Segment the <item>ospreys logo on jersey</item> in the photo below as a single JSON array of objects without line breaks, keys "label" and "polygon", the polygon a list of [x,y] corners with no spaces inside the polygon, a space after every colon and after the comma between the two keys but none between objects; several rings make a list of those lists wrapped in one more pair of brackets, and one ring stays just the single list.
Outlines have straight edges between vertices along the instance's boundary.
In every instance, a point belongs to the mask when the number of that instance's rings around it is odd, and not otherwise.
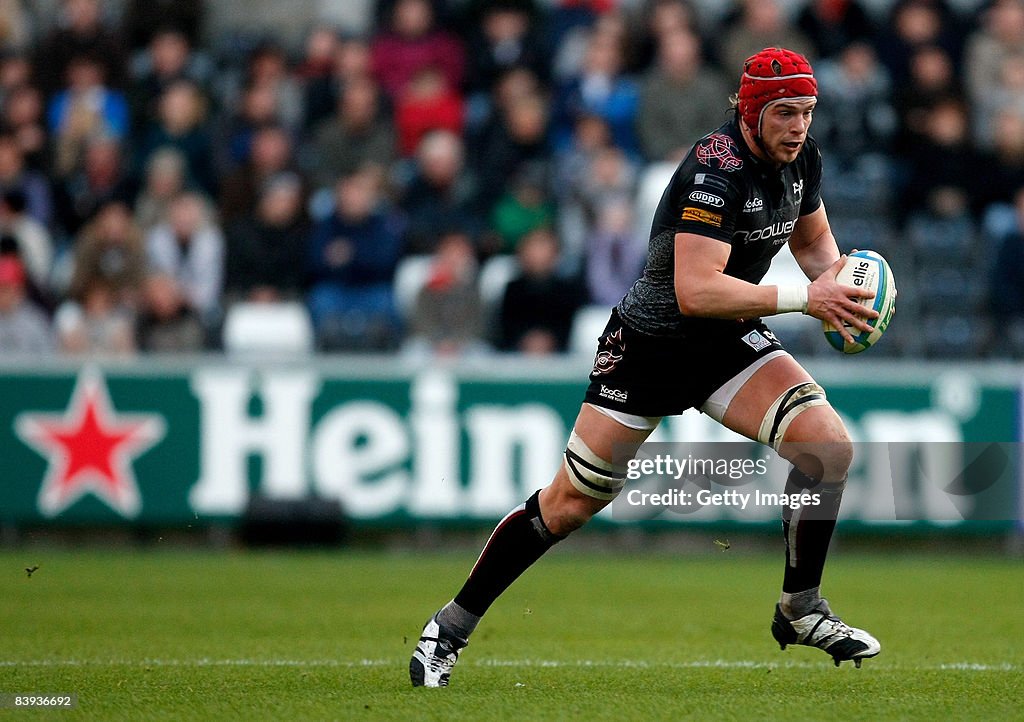
[{"label": "ospreys logo on jersey", "polygon": [[726,171],[735,171],[743,167],[743,160],[737,155],[735,143],[731,137],[722,133],[715,133],[710,135],[696,147],[696,157],[699,162],[710,167]]},{"label": "ospreys logo on jersey", "polygon": [[591,375],[598,376],[610,373],[622,359],[625,349],[623,338],[623,330],[621,326],[617,331],[604,337],[597,353]]}]

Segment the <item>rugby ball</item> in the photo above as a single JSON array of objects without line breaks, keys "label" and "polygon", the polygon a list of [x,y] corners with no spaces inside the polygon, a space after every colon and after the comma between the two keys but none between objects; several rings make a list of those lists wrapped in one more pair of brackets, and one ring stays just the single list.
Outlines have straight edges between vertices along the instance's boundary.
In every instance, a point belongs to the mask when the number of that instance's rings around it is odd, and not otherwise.
[{"label": "rugby ball", "polygon": [[878,312],[878,317],[867,321],[872,328],[871,332],[861,331],[849,325],[845,326],[854,338],[854,343],[847,343],[836,328],[827,322],[823,322],[824,334],[830,345],[841,352],[848,354],[860,353],[875,344],[882,337],[890,322],[894,312],[897,293],[891,269],[883,257],[874,251],[860,250],[849,255],[844,266],[835,277],[839,284],[861,288],[875,292],[874,298],[861,300],[862,305]]}]

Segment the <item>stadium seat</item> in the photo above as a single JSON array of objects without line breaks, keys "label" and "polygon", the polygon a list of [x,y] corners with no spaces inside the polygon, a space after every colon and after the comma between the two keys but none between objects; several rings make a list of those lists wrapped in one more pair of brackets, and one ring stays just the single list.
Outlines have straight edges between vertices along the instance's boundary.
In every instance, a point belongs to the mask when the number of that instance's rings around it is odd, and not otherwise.
[{"label": "stadium seat", "polygon": [[921,325],[924,342],[923,350],[926,356],[934,358],[975,358],[986,354],[992,343],[992,328],[988,317],[967,313],[947,313],[929,314],[925,316]]},{"label": "stadium seat", "polygon": [[607,305],[589,305],[580,308],[574,316],[569,339],[568,349],[571,354],[592,357],[597,352],[597,341],[608,321],[611,310]]},{"label": "stadium seat", "polygon": [[407,322],[412,316],[417,298],[427,279],[430,269],[431,259],[430,255],[414,255],[403,258],[399,263],[395,272],[393,290],[396,308],[403,322]]},{"label": "stadium seat", "polygon": [[482,265],[479,275],[479,285],[481,297],[486,310],[490,311],[500,304],[507,285],[519,272],[519,266],[517,258],[513,255],[497,255],[490,258]]},{"label": "stadium seat", "polygon": [[640,238],[648,239],[651,229],[651,223],[663,193],[676,168],[676,164],[668,162],[656,162],[648,165],[640,172],[635,199],[634,232]]},{"label": "stadium seat", "polygon": [[307,354],[313,350],[314,340],[313,327],[306,307],[298,302],[282,302],[278,303],[239,303],[232,306],[226,314],[223,330],[223,344],[226,352],[238,354]]}]

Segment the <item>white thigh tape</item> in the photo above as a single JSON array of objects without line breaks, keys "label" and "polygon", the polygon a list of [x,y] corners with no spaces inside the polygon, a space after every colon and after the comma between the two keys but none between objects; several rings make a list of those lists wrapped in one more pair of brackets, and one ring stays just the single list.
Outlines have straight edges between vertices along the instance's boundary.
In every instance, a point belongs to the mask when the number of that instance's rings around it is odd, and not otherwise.
[{"label": "white thigh tape", "polygon": [[792,387],[782,394],[771,406],[763,419],[758,435],[758,441],[771,446],[777,451],[783,440],[788,427],[799,414],[812,407],[817,406],[827,405],[824,389],[814,382],[806,382]]},{"label": "white thigh tape", "polygon": [[570,435],[565,454],[564,464],[570,481],[576,489],[583,494],[599,500],[613,500],[622,489],[625,479],[625,470],[616,470],[613,465],[594,454],[573,430]]}]

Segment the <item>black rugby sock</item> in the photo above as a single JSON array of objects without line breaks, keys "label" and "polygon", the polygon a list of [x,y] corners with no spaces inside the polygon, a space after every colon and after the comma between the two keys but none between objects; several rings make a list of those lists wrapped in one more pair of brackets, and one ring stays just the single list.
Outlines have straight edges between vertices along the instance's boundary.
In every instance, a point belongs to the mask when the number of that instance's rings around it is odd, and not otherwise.
[{"label": "black rugby sock", "polygon": [[549,531],[541,518],[538,490],[527,501],[514,509],[498,524],[485,545],[465,584],[454,599],[455,603],[472,615],[481,616],[505,589],[552,546],[565,537],[556,536]]},{"label": "black rugby sock", "polygon": [[785,491],[787,495],[805,493],[819,495],[820,503],[816,505],[805,505],[796,510],[787,505],[783,509],[783,531],[786,543],[786,563],[783,585],[783,593],[793,594],[817,588],[820,584],[831,538],[835,529],[844,483],[830,484],[820,483],[793,467],[787,480]]}]

